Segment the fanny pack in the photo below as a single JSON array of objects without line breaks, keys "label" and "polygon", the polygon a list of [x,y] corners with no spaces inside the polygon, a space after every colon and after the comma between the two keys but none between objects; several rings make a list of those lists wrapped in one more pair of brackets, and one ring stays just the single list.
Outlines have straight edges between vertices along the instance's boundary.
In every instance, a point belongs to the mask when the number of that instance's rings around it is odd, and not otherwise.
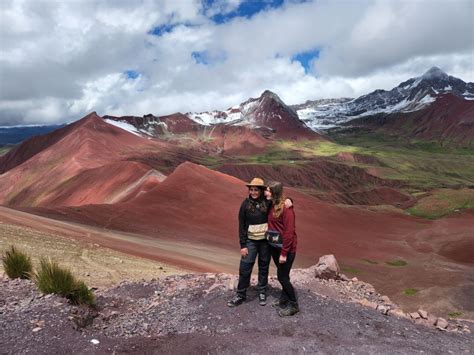
[{"label": "fanny pack", "polygon": [[248,230],[248,238],[254,240],[263,240],[266,238],[265,236],[268,229],[268,224],[266,223],[262,223],[264,224],[249,225]]},{"label": "fanny pack", "polygon": [[283,238],[281,234],[277,231],[271,230],[267,230],[267,231],[265,234],[266,239],[271,246],[278,248],[282,248],[283,244]]}]

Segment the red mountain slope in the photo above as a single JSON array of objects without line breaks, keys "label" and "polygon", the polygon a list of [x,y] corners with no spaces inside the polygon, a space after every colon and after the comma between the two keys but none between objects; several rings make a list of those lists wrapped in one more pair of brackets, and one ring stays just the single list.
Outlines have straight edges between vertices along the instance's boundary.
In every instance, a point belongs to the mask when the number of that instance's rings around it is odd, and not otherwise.
[{"label": "red mountain slope", "polygon": [[19,145],[12,149],[6,154],[0,157],[0,174],[1,174],[21,164],[35,155],[53,145],[75,130],[79,125],[83,124],[83,120],[87,120],[89,117],[93,117],[97,113],[93,112],[81,119],[71,124],[44,135],[35,136],[26,140]]},{"label": "red mountain slope", "polygon": [[[36,152],[29,159],[0,176],[0,203],[12,206],[34,206],[54,204],[76,204],[81,200],[95,203],[108,201],[113,196],[105,197],[103,192],[107,191],[116,193],[121,189],[126,189],[128,185],[134,183],[136,179],[146,174],[147,166],[129,162],[118,165],[113,164],[126,159],[130,151],[137,151],[158,148],[155,143],[108,124],[93,112],[71,125],[66,127],[59,132],[53,132],[42,139],[45,143],[50,136],[53,141],[38,147],[34,145],[35,141],[25,142],[17,152],[13,151],[10,160],[20,162],[26,156],[21,152]],[[18,159],[14,156],[16,152],[20,153]],[[106,182],[100,181],[105,178],[109,178]],[[86,172],[91,169],[97,169]]]}]

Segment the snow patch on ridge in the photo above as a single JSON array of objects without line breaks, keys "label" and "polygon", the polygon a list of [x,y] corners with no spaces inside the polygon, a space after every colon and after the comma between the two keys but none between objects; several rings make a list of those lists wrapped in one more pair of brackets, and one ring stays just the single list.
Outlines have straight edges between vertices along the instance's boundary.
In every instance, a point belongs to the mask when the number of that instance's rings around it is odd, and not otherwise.
[{"label": "snow patch on ridge", "polygon": [[140,133],[139,132],[136,127],[135,127],[131,124],[127,122],[121,121],[117,121],[109,119],[104,119],[105,122],[112,125],[122,129],[133,134],[141,137]]}]

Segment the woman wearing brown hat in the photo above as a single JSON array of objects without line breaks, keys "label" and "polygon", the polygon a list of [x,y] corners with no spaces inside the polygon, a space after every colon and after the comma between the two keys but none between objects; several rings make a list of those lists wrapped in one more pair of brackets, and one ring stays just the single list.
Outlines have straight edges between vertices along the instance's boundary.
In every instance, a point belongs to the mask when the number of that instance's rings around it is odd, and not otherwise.
[{"label": "woman wearing brown hat", "polygon": [[270,247],[265,237],[265,233],[267,229],[267,222],[269,206],[270,202],[264,197],[264,192],[266,187],[262,178],[254,178],[250,183],[246,184],[249,190],[249,196],[242,203],[239,212],[239,234],[241,259],[239,269],[239,280],[235,297],[228,302],[228,307],[235,307],[245,302],[247,289],[250,285],[250,280],[253,267],[258,255],[258,281],[259,301],[260,305],[266,305],[266,290],[268,282],[268,274],[270,259]]},{"label": "woman wearing brown hat", "polygon": [[[263,179],[255,177],[250,183],[246,184],[249,190],[249,196],[242,203],[239,212],[239,235],[241,259],[239,269],[239,279],[236,296],[227,303],[229,307],[235,307],[245,302],[247,289],[250,285],[250,280],[253,267],[258,255],[258,278],[259,304],[263,306],[266,304],[266,292],[268,281],[269,266],[271,258],[269,245],[266,239],[265,233],[267,229],[268,212],[271,204],[271,200],[267,200],[263,194],[266,188]],[[288,205],[292,205],[291,200],[288,200]]]}]

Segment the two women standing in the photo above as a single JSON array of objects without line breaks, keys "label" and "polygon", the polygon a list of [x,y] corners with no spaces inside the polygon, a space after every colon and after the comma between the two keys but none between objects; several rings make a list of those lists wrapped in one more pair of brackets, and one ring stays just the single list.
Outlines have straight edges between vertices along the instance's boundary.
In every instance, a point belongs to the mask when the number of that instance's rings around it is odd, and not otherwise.
[{"label": "two women standing", "polygon": [[[296,295],[289,276],[296,254],[297,237],[295,231],[295,216],[291,201],[283,196],[283,185],[277,181],[266,186],[261,178],[255,178],[247,185],[249,189],[249,197],[244,200],[239,211],[239,234],[241,250],[241,258],[239,270],[239,281],[235,297],[227,303],[230,308],[241,304],[246,301],[246,291],[250,284],[250,278],[253,267],[258,255],[258,264],[259,268],[258,277],[259,302],[263,307],[266,303],[266,291],[268,283],[268,275],[270,256],[274,261],[277,268],[277,275],[282,288],[280,298],[275,304],[280,316],[291,316],[299,311]],[[269,243],[267,239],[269,235],[278,237],[280,243]]]}]

